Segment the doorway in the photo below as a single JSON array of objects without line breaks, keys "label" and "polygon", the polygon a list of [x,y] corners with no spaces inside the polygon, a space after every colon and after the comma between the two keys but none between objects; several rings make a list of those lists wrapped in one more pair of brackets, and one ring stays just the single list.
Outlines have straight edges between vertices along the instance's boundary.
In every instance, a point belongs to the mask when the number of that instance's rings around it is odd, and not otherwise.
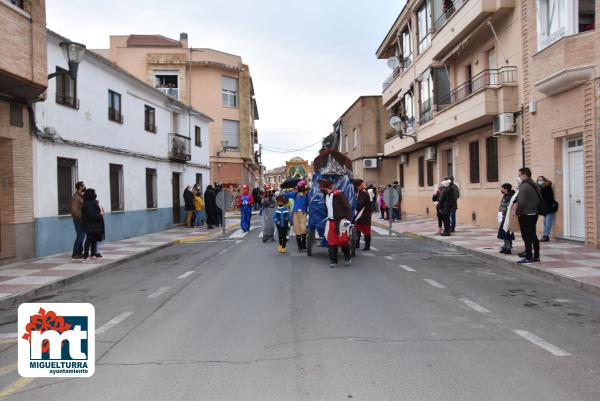
[{"label": "doorway", "polygon": [[172,172],[172,188],[173,210],[173,223],[176,224],[181,223],[181,203],[180,198],[181,200],[180,185],[180,173]]},{"label": "doorway", "polygon": [[567,237],[584,240],[585,236],[584,174],[583,143],[583,138],[565,139],[565,160],[564,165],[566,170],[564,173],[564,188],[566,189],[564,199],[565,236]]}]

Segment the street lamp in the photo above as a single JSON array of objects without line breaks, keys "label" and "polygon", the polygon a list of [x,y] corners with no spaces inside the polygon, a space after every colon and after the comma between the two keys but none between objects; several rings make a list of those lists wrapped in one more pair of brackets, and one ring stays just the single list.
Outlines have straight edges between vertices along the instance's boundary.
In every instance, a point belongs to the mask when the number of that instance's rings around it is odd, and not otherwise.
[{"label": "street lamp", "polygon": [[[82,60],[86,50],[86,46],[82,44],[70,41],[62,41],[59,45],[63,52],[66,60],[68,62],[69,70],[68,72],[72,80],[76,80],[77,74],[78,66]],[[48,75],[48,79],[51,79],[62,73],[56,72]]]}]

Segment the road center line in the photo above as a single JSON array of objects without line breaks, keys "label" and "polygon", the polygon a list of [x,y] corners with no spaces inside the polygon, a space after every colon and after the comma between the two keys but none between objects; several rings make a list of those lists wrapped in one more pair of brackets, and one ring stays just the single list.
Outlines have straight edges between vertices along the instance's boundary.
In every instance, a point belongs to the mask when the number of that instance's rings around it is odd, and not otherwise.
[{"label": "road center line", "polygon": [[157,290],[149,295],[148,294],[148,298],[155,298],[159,296],[169,290],[171,288],[168,286],[164,286],[166,287],[161,287]]},{"label": "road center line", "polygon": [[406,265],[399,265],[399,267],[409,272],[415,272],[416,270]]},{"label": "road center line", "polygon": [[386,259],[391,261],[394,260],[394,257],[389,255],[386,255],[385,258]]},{"label": "road center line", "polygon": [[129,312],[125,312],[118,315],[114,318],[110,320],[103,325],[96,329],[95,333],[98,334],[102,334],[114,327],[121,322],[134,313],[133,311],[127,311]]},{"label": "road center line", "polygon": [[441,289],[446,288],[445,286],[434,280],[430,279],[423,279],[424,281],[433,286]]},{"label": "road center line", "polygon": [[527,331],[523,330],[512,330],[517,334],[534,344],[550,353],[555,356],[570,356],[571,354],[559,348],[539,337]]},{"label": "road center line", "polygon": [[223,249],[223,250],[219,252],[216,256],[220,256],[227,252],[227,249]]},{"label": "road center line", "polygon": [[459,300],[466,305],[476,311],[482,313],[490,313],[490,311],[486,308],[480,305],[475,302],[465,298],[460,298]]},{"label": "road center line", "polygon": [[179,279],[183,279],[188,277],[194,273],[195,271],[191,270],[193,271],[189,271],[180,275],[181,276],[178,276]]}]

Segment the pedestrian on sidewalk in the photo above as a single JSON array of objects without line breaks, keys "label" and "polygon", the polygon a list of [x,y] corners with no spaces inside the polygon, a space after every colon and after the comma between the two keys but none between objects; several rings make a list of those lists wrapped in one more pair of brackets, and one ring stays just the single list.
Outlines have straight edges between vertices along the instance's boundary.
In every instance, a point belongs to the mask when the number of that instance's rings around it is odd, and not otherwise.
[{"label": "pedestrian on sidewalk", "polygon": [[516,263],[525,264],[536,262],[540,262],[540,249],[539,242],[536,231],[541,195],[539,186],[531,179],[531,169],[524,167],[519,170],[519,183],[516,213],[518,217],[522,237],[525,244],[525,253],[523,258]]},{"label": "pedestrian on sidewalk", "polygon": [[75,185],[75,191],[71,200],[71,214],[76,234],[76,238],[73,246],[72,257],[73,260],[79,260],[83,258],[83,246],[85,235],[81,227],[81,217],[83,201],[83,195],[86,189],[83,181],[78,181]]},{"label": "pedestrian on sidewalk", "polygon": [[392,187],[398,194],[398,202],[396,205],[390,206],[392,210],[392,221],[401,220],[401,210],[402,194],[402,190],[398,182],[399,181],[394,181]]},{"label": "pedestrian on sidewalk", "polygon": [[192,221],[195,209],[194,195],[191,189],[192,187],[188,185],[185,189],[183,193],[184,203],[184,209],[186,213],[185,226],[192,227]]},{"label": "pedestrian on sidewalk", "polygon": [[205,191],[204,196],[205,211],[207,216],[207,229],[213,229],[216,223],[217,219],[217,213],[216,194],[214,190],[212,185],[208,185]]},{"label": "pedestrian on sidewalk", "polygon": [[282,195],[288,202],[293,201],[291,211],[292,209],[292,222],[299,252],[304,252],[307,248],[307,244],[306,240],[307,232],[308,201],[307,192],[307,186],[306,181],[302,180],[297,183],[296,190],[285,193]]},{"label": "pedestrian on sidewalk", "polygon": [[458,206],[457,202],[460,196],[459,188],[454,182],[454,176],[449,176],[444,179],[450,181],[450,185],[449,188],[451,192],[452,198],[450,210],[450,222],[451,232],[455,232],[456,224],[456,214]]},{"label": "pedestrian on sidewalk", "polygon": [[552,181],[543,176],[539,176],[537,179],[537,183],[541,189],[541,194],[543,199],[546,204],[550,209],[550,213],[544,214],[544,224],[543,235],[539,242],[548,242],[556,217],[559,206],[555,199],[554,192],[552,186]]},{"label": "pedestrian on sidewalk", "polygon": [[[216,203],[216,197],[220,192],[224,190],[222,185],[220,184],[215,183],[214,189],[215,193],[215,202],[216,212],[217,214],[214,223],[216,227],[220,227],[223,223],[223,213],[227,211],[225,211],[219,207]],[[233,202],[234,201],[235,203],[235,200],[232,195]],[[223,206],[226,207],[226,205]]]},{"label": "pedestrian on sidewalk", "polygon": [[327,212],[327,221],[325,229],[325,238],[328,243],[328,250],[330,261],[330,267],[333,268],[337,266],[338,258],[338,247],[341,247],[344,255],[346,267],[351,265],[351,257],[349,240],[352,215],[352,209],[346,196],[342,191],[333,189],[333,183],[326,179],[321,179],[319,183],[320,188],[324,195]]},{"label": "pedestrian on sidewalk", "polygon": [[511,254],[512,246],[512,242],[515,238],[514,233],[509,230],[507,226],[506,230],[504,227],[507,218],[509,218],[509,211],[512,199],[515,193],[510,183],[504,183],[501,187],[502,198],[501,199],[498,212],[498,221],[500,225],[497,237],[498,239],[502,239],[504,243],[500,251],[503,254]]},{"label": "pedestrian on sidewalk", "polygon": [[192,193],[194,193],[194,204],[195,208],[194,219],[194,227],[199,227],[203,225],[206,219],[205,206],[203,199],[202,201],[201,191],[198,189]]},{"label": "pedestrian on sidewalk", "polygon": [[357,249],[360,248],[360,240],[361,234],[364,235],[365,243],[363,251],[367,251],[370,250],[371,238],[371,222],[372,214],[371,203],[369,195],[365,188],[364,181],[361,179],[356,179],[352,181],[355,188],[357,201],[356,202],[356,214],[354,219],[354,223],[357,235],[355,244],[354,245]]},{"label": "pedestrian on sidewalk", "polygon": [[286,205],[287,200],[281,195],[276,198],[277,206],[274,213],[273,219],[278,235],[278,240],[279,244],[277,250],[280,253],[287,253],[286,246],[289,227],[290,221],[290,211]]},{"label": "pedestrian on sidewalk", "polygon": [[241,216],[241,221],[240,225],[243,232],[249,232],[251,224],[252,210],[253,205],[254,201],[253,197],[249,190],[249,186],[245,183],[242,187],[242,191],[239,197],[238,204],[240,208]]},{"label": "pedestrian on sidewalk", "polygon": [[[450,180],[444,180],[439,185],[437,190],[431,199],[435,203],[437,212],[439,232],[438,233],[442,236],[450,236],[451,225],[450,224],[450,216],[452,200],[452,195],[449,187],[450,183]],[[443,226],[443,233],[442,230],[442,224]]]},{"label": "pedestrian on sidewalk", "polygon": [[260,213],[262,217],[262,237],[263,243],[270,241],[274,241],[274,235],[275,227],[273,218],[275,213],[275,208],[276,204],[274,194],[274,188],[268,184],[264,184],[265,193],[261,201],[261,209]]},{"label": "pedestrian on sidewalk", "polygon": [[94,189],[88,188],[84,191],[81,215],[81,223],[82,229],[86,236],[84,248],[83,259],[84,263],[88,260],[88,256],[92,260],[96,260],[97,248],[97,243],[102,241],[105,235],[104,228],[104,221],[103,216],[104,212],[97,201],[97,196]]}]

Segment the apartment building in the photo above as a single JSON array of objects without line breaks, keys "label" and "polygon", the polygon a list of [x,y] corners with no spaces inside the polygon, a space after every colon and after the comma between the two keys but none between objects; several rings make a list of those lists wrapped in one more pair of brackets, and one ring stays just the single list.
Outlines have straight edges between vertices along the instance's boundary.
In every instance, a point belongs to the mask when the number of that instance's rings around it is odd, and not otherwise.
[{"label": "apartment building", "polygon": [[0,40],[2,51],[0,59],[0,263],[7,263],[14,260],[32,257],[35,253],[34,242],[32,164],[32,141],[30,121],[32,103],[42,99],[47,85],[45,0],[0,0]]},{"label": "apartment building", "polygon": [[333,125],[334,141],[337,150],[343,153],[352,160],[354,177],[363,179],[366,183],[378,186],[389,184],[396,180],[398,165],[395,158],[384,158],[384,149],[385,135],[389,128],[388,119],[388,113],[382,103],[382,96],[360,96],[342,115]]},{"label": "apartment building", "polygon": [[435,216],[435,208],[430,198],[438,183],[446,176],[453,176],[461,191],[457,220],[463,224],[476,224],[493,227],[497,226],[497,210],[500,194],[500,185],[505,182],[515,183],[518,169],[523,163],[521,119],[522,96],[520,89],[523,79],[523,57],[521,49],[523,2],[512,0],[409,0],[377,50],[377,58],[388,60],[392,73],[383,84],[382,101],[390,117],[397,117],[396,128],[387,130],[383,151],[385,158],[392,157],[397,165],[397,179],[403,187],[403,211],[419,215]]},{"label": "apartment building", "polygon": [[253,147],[259,142],[255,122],[259,118],[253,83],[248,65],[244,64],[241,57],[216,50],[189,47],[187,33],[181,33],[179,41],[159,35],[131,35],[110,37],[110,49],[94,50],[129,72],[170,96],[198,110],[202,110],[215,121],[209,125],[209,143],[212,180],[228,186],[235,186],[245,183],[255,186],[259,183],[261,171],[260,166],[260,155]]},{"label": "apartment building", "polygon": [[553,0],[520,1],[522,21],[521,38],[524,76],[523,81],[523,120],[525,132],[525,164],[531,167],[534,175],[542,175],[553,181],[556,198],[560,205],[553,235],[583,242],[590,246],[600,247],[600,217],[598,213],[600,202],[599,168],[600,134],[600,32],[597,26],[597,20],[600,13],[600,1],[588,0],[557,1]]},{"label": "apartment building", "polygon": [[212,120],[203,113],[191,108],[147,84],[103,57],[91,51],[86,51],[79,66],[76,79],[60,72],[69,69],[58,43],[69,40],[49,30],[47,43],[48,73],[60,73],[48,85],[46,101],[34,104],[34,110],[37,129],[33,141],[33,185],[35,190],[27,194],[33,200],[36,256],[43,256],[71,250],[74,238],[73,225],[70,213],[70,203],[76,181],[83,180],[88,188],[94,188],[105,211],[106,241],[112,241],[147,234],[169,228],[183,221],[183,191],[186,186],[197,184],[204,189],[210,182],[208,139],[208,125]]}]

